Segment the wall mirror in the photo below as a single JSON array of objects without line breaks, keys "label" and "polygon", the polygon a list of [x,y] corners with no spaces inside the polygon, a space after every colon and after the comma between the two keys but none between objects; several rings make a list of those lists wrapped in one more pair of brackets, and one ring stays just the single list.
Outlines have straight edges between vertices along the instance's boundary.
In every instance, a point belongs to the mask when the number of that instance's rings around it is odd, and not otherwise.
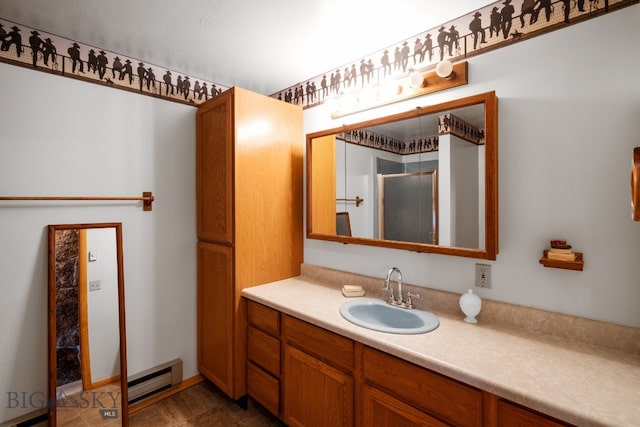
[{"label": "wall mirror", "polygon": [[[307,238],[494,260],[498,252],[498,195],[497,98],[494,91],[472,96],[389,116],[313,133],[307,135]],[[345,235],[335,218],[338,213],[347,213],[350,221],[350,235]]]},{"label": "wall mirror", "polygon": [[96,224],[78,224],[48,225],[48,266],[49,376],[48,380],[49,406],[49,425],[128,425],[125,316],[124,297],[124,276],[121,223],[100,223]]}]

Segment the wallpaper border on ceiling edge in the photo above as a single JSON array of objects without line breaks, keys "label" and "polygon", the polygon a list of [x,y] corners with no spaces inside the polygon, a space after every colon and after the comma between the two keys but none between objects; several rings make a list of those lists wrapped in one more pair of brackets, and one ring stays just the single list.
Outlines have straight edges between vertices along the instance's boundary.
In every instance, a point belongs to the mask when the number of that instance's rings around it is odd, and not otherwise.
[{"label": "wallpaper border on ceiling edge", "polygon": [[196,106],[230,88],[215,82],[202,79],[152,64],[146,63],[141,60],[55,35],[4,19],[0,17],[0,62],[32,69],[48,73],[167,100],[188,105]]},{"label": "wallpaper border on ceiling edge", "polygon": [[[309,79],[274,93],[271,97],[309,108],[345,94],[353,94],[370,87],[381,87],[389,81],[405,79],[414,71],[422,72],[433,69],[443,58],[455,62],[594,18],[640,2],[640,0],[545,0],[541,1],[523,0],[518,16],[510,0],[495,2],[467,14],[361,58],[348,65],[344,65],[344,74],[340,75],[342,66]],[[0,62],[36,70],[196,107],[230,87],[212,81],[202,79],[152,64],[140,60],[52,34],[4,19],[0,17]],[[460,35],[458,28],[468,28],[469,32]],[[328,72],[334,76],[333,81],[325,79]],[[379,65],[375,67],[374,58]]]},{"label": "wallpaper border on ceiling edge", "polygon": [[[348,95],[355,98],[368,89],[381,90],[392,81],[396,83],[408,80],[412,71],[423,72],[434,69],[441,60],[456,62],[541,35],[568,27],[638,3],[640,0],[543,0],[538,2],[534,0],[523,0],[519,11],[511,4],[513,0],[495,2],[452,20],[346,64],[276,92],[271,97],[302,106],[305,110]],[[458,29],[467,29],[462,34]]]}]

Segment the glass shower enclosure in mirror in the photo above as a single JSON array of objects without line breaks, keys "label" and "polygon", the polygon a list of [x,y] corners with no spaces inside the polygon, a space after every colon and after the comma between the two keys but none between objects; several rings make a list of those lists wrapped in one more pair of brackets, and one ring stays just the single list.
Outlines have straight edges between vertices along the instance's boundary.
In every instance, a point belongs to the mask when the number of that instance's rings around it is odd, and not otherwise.
[{"label": "glass shower enclosure in mirror", "polygon": [[[496,259],[497,249],[497,101],[494,91],[470,97],[307,135],[307,238],[318,239],[488,259]],[[335,216],[347,214],[350,221],[350,234],[344,235]]]},{"label": "glass shower enclosure in mirror", "polygon": [[122,228],[120,223],[100,223],[96,224],[69,224],[49,226],[49,250],[48,254],[49,284],[49,425],[128,425],[128,418],[125,321],[124,312],[124,277],[122,247]]}]

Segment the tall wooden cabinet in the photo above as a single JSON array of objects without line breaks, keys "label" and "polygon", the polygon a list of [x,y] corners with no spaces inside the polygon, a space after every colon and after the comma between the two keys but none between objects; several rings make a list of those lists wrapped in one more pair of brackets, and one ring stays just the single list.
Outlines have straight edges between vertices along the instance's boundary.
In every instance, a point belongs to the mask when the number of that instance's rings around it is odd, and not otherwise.
[{"label": "tall wooden cabinet", "polygon": [[302,200],[302,154],[303,136],[301,107],[235,87],[200,105],[197,112],[196,177],[198,253],[198,370],[231,397],[237,399],[246,394],[246,308],[241,299],[241,289],[299,275],[303,259]]}]

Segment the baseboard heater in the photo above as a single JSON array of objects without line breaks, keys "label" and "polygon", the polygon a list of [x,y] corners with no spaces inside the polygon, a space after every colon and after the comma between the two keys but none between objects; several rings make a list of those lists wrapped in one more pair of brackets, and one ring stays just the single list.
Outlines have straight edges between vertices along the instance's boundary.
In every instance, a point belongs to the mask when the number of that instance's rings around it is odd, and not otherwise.
[{"label": "baseboard heater", "polygon": [[128,377],[128,400],[129,404],[135,403],[151,397],[156,394],[175,386],[181,383],[183,378],[183,364],[181,359],[176,359]]},{"label": "baseboard heater", "polygon": [[[183,364],[181,359],[176,359],[131,376],[128,379],[128,396],[130,404],[144,400],[151,397],[156,394],[182,383],[183,377]],[[43,408],[24,415],[9,421],[0,423],[0,427],[25,427],[46,426],[48,419],[48,408]]]},{"label": "baseboard heater", "polygon": [[48,408],[42,408],[14,419],[6,422],[0,423],[0,427],[48,427]]}]

